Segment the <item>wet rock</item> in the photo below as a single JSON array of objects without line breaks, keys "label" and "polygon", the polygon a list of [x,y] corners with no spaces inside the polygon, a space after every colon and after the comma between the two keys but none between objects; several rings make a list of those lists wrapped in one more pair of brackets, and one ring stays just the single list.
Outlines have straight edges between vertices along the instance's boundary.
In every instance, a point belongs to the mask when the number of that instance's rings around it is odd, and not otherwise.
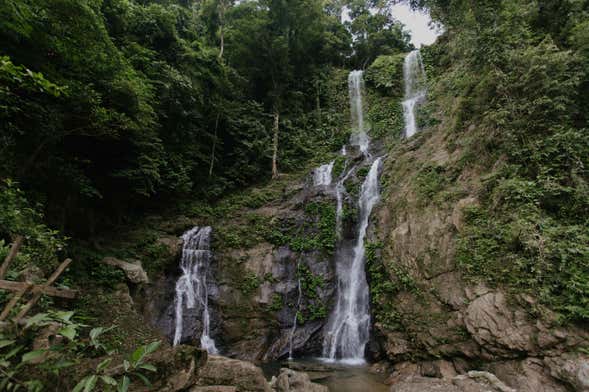
[{"label": "wet rock", "polygon": [[124,272],[128,280],[132,283],[139,284],[148,283],[149,281],[147,274],[143,268],[139,260],[130,260],[126,261],[122,260],[112,257],[106,257],[101,260],[102,263],[119,268]]},{"label": "wet rock", "polygon": [[209,356],[205,365],[197,371],[198,372],[196,386],[229,386],[236,387],[239,392],[271,392],[270,386],[266,380],[261,369],[249,362],[237,360],[219,356]]},{"label": "wet rock", "polygon": [[283,368],[278,376],[273,381],[271,385],[273,391],[280,392],[329,392],[329,389],[325,386],[311,382],[308,374],[290,369]]}]

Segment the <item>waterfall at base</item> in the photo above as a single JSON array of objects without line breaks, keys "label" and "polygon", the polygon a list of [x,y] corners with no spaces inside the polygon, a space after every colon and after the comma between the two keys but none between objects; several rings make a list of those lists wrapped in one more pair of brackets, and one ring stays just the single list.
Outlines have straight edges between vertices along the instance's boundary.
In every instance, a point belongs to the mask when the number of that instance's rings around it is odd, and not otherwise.
[{"label": "waterfall at base", "polygon": [[359,203],[359,221],[356,242],[351,252],[342,247],[338,252],[337,261],[338,292],[336,306],[330,317],[323,345],[323,357],[329,360],[338,360],[342,362],[353,364],[363,363],[365,347],[369,339],[370,325],[369,298],[369,288],[367,282],[365,268],[365,250],[364,243],[370,215],[379,198],[378,172],[382,158],[378,158],[372,162],[370,170],[361,188]]},{"label": "waterfall at base", "polygon": [[175,322],[174,345],[181,343],[183,336],[184,310],[199,307],[202,311],[202,333],[200,339],[201,347],[214,355],[218,352],[214,341],[210,336],[210,317],[208,303],[207,275],[212,255],[210,249],[211,227],[201,227],[197,226],[183,234],[184,245],[183,246],[181,264],[182,275],[178,279],[176,283],[175,310]]},{"label": "waterfall at base", "polygon": [[414,50],[405,57],[403,68],[403,72],[405,88],[405,94],[404,101],[402,102],[405,126],[405,137],[408,138],[414,135],[418,130],[415,115],[416,108],[425,100],[426,94],[426,78],[423,64],[419,50]]}]

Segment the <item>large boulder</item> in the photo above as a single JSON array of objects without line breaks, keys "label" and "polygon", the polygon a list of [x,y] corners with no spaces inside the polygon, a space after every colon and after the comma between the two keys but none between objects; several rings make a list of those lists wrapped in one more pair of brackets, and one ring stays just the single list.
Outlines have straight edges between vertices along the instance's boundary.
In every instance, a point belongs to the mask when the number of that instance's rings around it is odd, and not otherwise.
[{"label": "large boulder", "polygon": [[201,368],[197,370],[197,377],[196,386],[229,386],[236,387],[238,392],[271,392],[270,385],[266,380],[261,369],[249,362],[232,359],[220,356],[209,356],[205,365]]},{"label": "large boulder", "polygon": [[311,382],[309,375],[303,372],[298,372],[287,368],[283,368],[278,376],[271,382],[272,389],[277,392],[329,392],[329,389],[325,386]]},{"label": "large boulder", "polygon": [[101,262],[105,264],[119,268],[124,272],[127,278],[131,283],[138,284],[148,283],[149,281],[148,276],[141,264],[140,260],[130,260],[126,261],[122,260],[112,257],[104,257]]}]

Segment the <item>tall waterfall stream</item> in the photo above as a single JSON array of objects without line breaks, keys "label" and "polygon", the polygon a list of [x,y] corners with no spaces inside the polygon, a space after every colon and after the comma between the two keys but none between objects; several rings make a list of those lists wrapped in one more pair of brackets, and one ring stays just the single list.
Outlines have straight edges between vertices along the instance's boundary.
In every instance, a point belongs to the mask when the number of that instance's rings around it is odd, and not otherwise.
[{"label": "tall waterfall stream", "polygon": [[176,282],[175,311],[175,321],[174,346],[182,341],[184,317],[184,310],[199,307],[202,312],[202,333],[200,339],[201,347],[213,355],[218,352],[214,341],[210,336],[210,317],[208,303],[207,276],[212,256],[210,249],[211,234],[212,230],[210,226],[202,227],[198,226],[184,233],[183,238],[184,242],[182,252],[181,266],[182,274]]}]

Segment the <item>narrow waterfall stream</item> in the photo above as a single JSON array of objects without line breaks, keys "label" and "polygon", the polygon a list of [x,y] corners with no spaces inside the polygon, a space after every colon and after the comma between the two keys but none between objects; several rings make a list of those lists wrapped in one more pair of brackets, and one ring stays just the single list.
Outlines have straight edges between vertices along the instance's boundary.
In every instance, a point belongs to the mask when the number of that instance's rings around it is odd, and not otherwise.
[{"label": "narrow waterfall stream", "polygon": [[403,68],[403,72],[405,91],[404,101],[402,102],[405,126],[404,134],[406,138],[413,136],[418,130],[416,122],[416,108],[425,100],[426,94],[426,77],[421,55],[419,50],[414,50],[405,57]]},{"label": "narrow waterfall stream", "polygon": [[181,343],[183,339],[184,315],[185,309],[191,309],[198,307],[202,312],[202,333],[200,339],[201,347],[210,353],[214,354],[218,353],[214,340],[210,336],[210,316],[208,302],[207,275],[212,257],[210,249],[211,234],[212,230],[210,226],[202,227],[198,226],[184,233],[182,237],[184,241],[182,252],[181,266],[182,274],[176,282],[175,311],[175,322],[174,345]]},{"label": "narrow waterfall stream", "polygon": [[295,313],[293,323],[289,340],[289,360],[293,360],[293,341],[297,326],[299,313],[302,299],[302,295],[301,278],[299,278],[298,281],[298,298],[297,300]]},{"label": "narrow waterfall stream", "polygon": [[364,88],[363,71],[356,70],[351,72],[350,73],[348,79],[352,132],[350,142],[350,144],[357,146],[364,155],[368,154],[368,149],[370,142],[364,119],[363,92]]}]

